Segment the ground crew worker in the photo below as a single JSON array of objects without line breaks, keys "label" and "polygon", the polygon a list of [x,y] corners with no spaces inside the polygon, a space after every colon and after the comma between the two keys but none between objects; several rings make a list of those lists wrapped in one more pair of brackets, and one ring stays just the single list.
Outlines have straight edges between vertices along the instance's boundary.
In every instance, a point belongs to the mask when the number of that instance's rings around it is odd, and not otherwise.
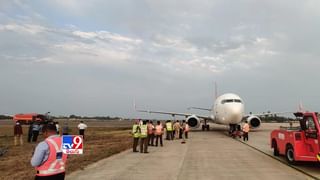
[{"label": "ground crew worker", "polygon": [[156,146],[158,146],[158,141],[160,138],[160,145],[163,146],[162,136],[163,134],[163,127],[160,121],[157,121],[157,124],[155,128],[156,142]]},{"label": "ground crew worker", "polygon": [[146,123],[148,122],[144,121],[143,120],[143,124],[140,127],[140,153],[149,153],[148,150],[148,137],[147,139],[148,135],[148,130],[147,130],[148,128]]},{"label": "ground crew worker", "polygon": [[62,130],[62,135],[69,135],[69,131],[68,122],[64,122],[64,124]]},{"label": "ground crew worker", "polygon": [[171,121],[169,120],[167,120],[165,125],[166,131],[166,136],[167,138],[165,139],[169,140],[173,140],[173,126]]},{"label": "ground crew worker", "polygon": [[46,139],[38,144],[34,152],[33,156],[31,160],[31,165],[36,168],[37,172],[35,179],[38,180],[63,180],[65,176],[66,163],[67,159],[67,155],[62,152],[62,137],[56,134],[56,126],[52,124],[47,124],[43,126],[42,132]]},{"label": "ground crew worker", "polygon": [[181,127],[178,119],[174,124],[173,126],[174,130],[174,138],[177,139],[179,138],[180,130]]},{"label": "ground crew worker", "polygon": [[79,125],[78,123],[79,135],[82,135],[83,136],[83,140],[85,135],[85,130],[87,127],[86,123],[85,125],[83,121],[80,121]]},{"label": "ground crew worker", "polygon": [[41,130],[40,123],[33,123],[32,128],[32,142],[36,142],[39,134],[40,128]]},{"label": "ground crew worker", "polygon": [[139,122],[138,120],[136,121],[135,122],[132,128],[133,142],[133,152],[138,152],[137,149],[138,144],[139,140],[140,132]]},{"label": "ground crew worker", "polygon": [[57,134],[60,134],[59,128],[60,130],[59,122],[55,122],[54,124],[55,124],[57,130]]},{"label": "ground crew worker", "polygon": [[14,127],[14,143],[15,147],[17,144],[18,138],[21,146],[22,144],[23,146],[23,139],[22,134],[23,136],[23,131],[21,126],[19,122],[16,122],[15,126]]},{"label": "ground crew worker", "polygon": [[190,127],[188,123],[186,122],[184,121],[186,120],[182,121],[185,122],[185,126],[184,131],[185,138],[188,139],[188,133],[190,129]]},{"label": "ground crew worker", "polygon": [[245,121],[245,123],[242,128],[243,134],[243,141],[248,141],[248,134],[250,130],[250,127],[247,121]]},{"label": "ground crew worker", "polygon": [[148,126],[147,124],[148,128],[148,145],[154,146],[154,128],[155,128],[152,121],[149,121]]},{"label": "ground crew worker", "polygon": [[28,140],[27,140],[30,144],[32,137],[32,131],[33,123],[35,122],[31,122],[29,126],[28,133]]},{"label": "ground crew worker", "polygon": [[181,132],[182,136],[182,142],[180,143],[184,143],[182,144],[186,143],[186,142],[185,138],[186,140],[185,136],[186,124],[185,120],[184,119],[181,126],[182,130],[182,134]]}]

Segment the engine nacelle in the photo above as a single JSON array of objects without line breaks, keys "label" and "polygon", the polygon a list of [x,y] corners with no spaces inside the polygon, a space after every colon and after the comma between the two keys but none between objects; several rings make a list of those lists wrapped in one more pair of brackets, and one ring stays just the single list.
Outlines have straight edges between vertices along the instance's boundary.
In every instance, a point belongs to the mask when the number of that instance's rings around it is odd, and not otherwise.
[{"label": "engine nacelle", "polygon": [[261,123],[261,119],[259,117],[255,116],[249,116],[247,119],[248,123],[251,127],[251,128],[255,129],[260,127]]},{"label": "engine nacelle", "polygon": [[197,116],[193,115],[188,117],[187,118],[186,120],[188,124],[191,128],[198,128],[200,125],[200,120]]}]

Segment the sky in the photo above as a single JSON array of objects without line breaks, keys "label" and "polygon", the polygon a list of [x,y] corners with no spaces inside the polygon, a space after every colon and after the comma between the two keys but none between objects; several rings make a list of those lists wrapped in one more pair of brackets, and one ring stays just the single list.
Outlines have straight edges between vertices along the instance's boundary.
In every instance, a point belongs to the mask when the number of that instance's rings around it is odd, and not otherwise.
[{"label": "sky", "polygon": [[[320,0],[264,0],[185,0],[181,1],[169,0],[154,1],[148,0],[65,0],[0,0],[0,114],[11,114],[33,112],[43,113],[49,111],[54,115],[113,116],[136,118],[168,118],[168,116],[152,114],[141,114],[134,111],[133,104],[134,98],[137,108],[191,113],[187,108],[191,106],[210,108],[214,101],[214,83],[218,83],[218,94],[229,93],[236,93],[244,100],[246,112],[259,113],[269,111],[295,111],[301,101],[305,109],[312,111],[320,111],[320,77],[319,73],[320,61]],[[206,116],[207,112],[191,111]]]}]

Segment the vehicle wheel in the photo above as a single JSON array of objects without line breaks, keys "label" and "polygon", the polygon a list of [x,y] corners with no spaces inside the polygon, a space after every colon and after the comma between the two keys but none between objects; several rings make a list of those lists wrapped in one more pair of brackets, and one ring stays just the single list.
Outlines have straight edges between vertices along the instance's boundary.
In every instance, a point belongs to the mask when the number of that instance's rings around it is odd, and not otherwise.
[{"label": "vehicle wheel", "polygon": [[272,145],[274,146],[272,146],[274,150],[273,153],[274,156],[279,156],[279,150],[277,146],[277,142],[275,140],[271,142],[274,144]]},{"label": "vehicle wheel", "polygon": [[205,129],[205,125],[202,125],[202,131],[206,130]]},{"label": "vehicle wheel", "polygon": [[211,130],[210,129],[209,125],[206,125],[206,126],[207,131]]},{"label": "vehicle wheel", "polygon": [[289,164],[295,164],[296,162],[294,158],[294,150],[292,146],[291,145],[287,147],[286,152],[286,158]]}]

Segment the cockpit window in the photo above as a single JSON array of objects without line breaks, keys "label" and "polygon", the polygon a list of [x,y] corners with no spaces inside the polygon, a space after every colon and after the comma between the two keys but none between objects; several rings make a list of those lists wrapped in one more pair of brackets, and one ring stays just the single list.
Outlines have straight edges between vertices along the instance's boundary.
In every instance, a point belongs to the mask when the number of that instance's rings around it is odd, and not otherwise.
[{"label": "cockpit window", "polygon": [[234,102],[238,103],[242,103],[243,102],[239,99],[225,99],[221,101],[221,104],[230,103]]}]

